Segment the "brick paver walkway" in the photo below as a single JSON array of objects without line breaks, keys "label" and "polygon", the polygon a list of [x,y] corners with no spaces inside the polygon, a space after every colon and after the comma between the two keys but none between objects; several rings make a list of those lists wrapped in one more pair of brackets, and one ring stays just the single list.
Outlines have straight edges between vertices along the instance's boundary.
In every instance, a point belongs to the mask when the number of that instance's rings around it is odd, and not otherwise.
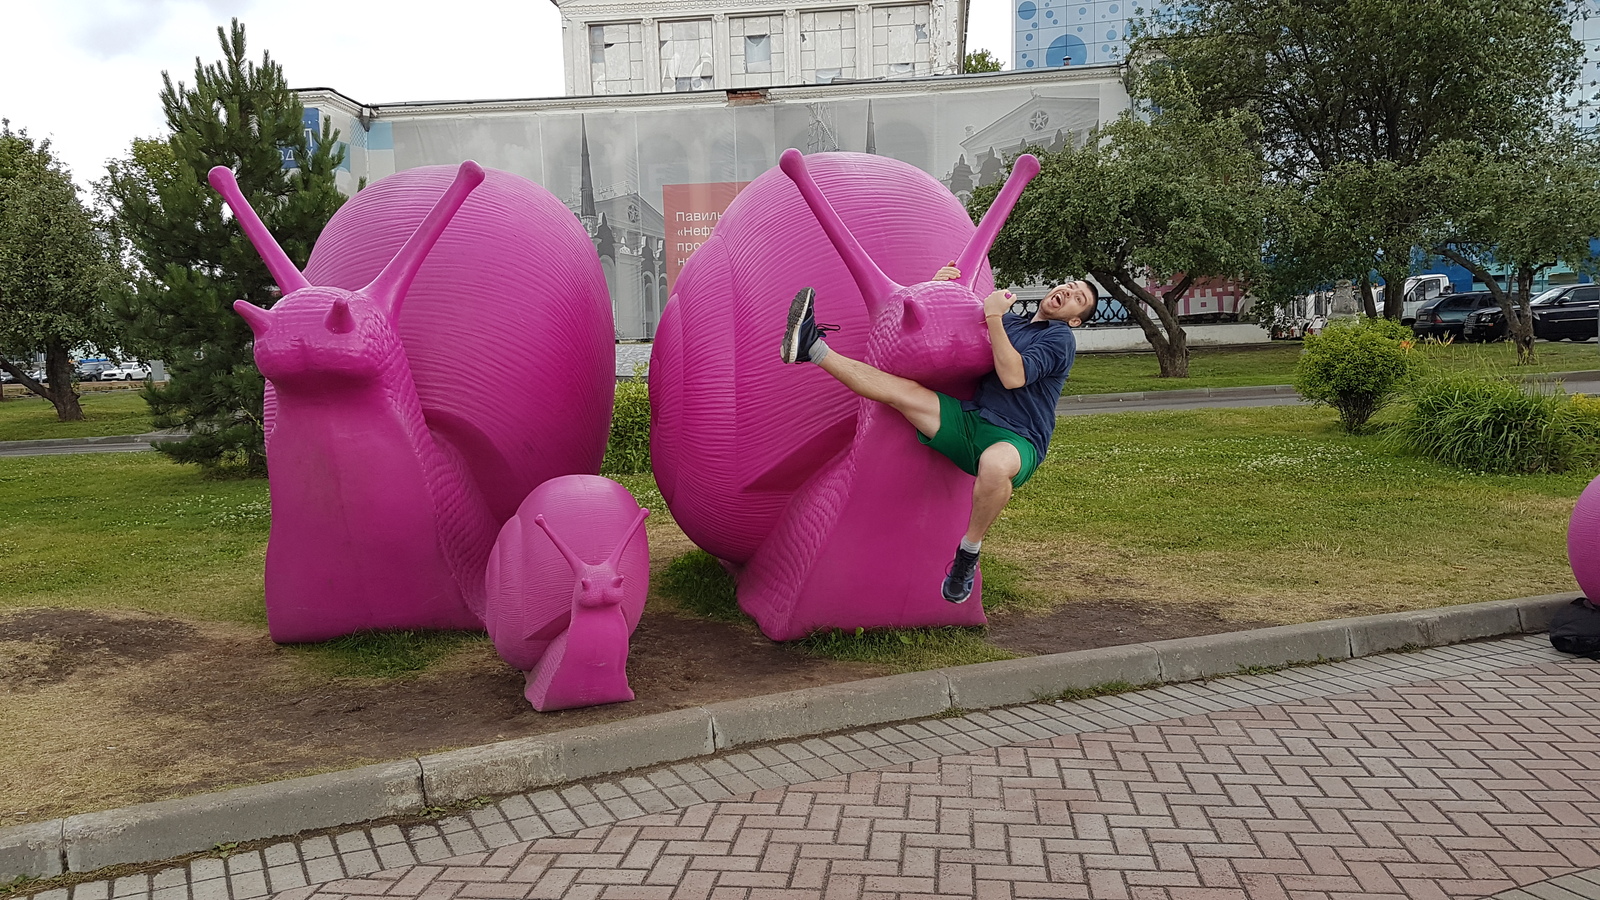
[{"label": "brick paver walkway", "polygon": [[1516,900],[1600,897],[1600,876],[1573,875],[1600,866],[1600,665],[1562,660],[1534,637],[1326,665],[1064,704],[1045,704],[789,744],[592,786],[516,797],[434,826],[366,830],[275,847],[184,868],[75,889],[71,900],[150,896],[154,900],[242,900],[281,887],[274,900],[582,898],[862,898],[915,897],[1319,900],[1504,896]]}]

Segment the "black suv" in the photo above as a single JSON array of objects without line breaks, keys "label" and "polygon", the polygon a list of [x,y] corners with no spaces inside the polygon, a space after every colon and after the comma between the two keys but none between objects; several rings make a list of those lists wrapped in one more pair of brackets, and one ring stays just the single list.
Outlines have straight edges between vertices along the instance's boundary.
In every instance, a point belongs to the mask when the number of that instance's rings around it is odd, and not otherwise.
[{"label": "black suv", "polygon": [[1431,337],[1442,340],[1447,337],[1454,339],[1462,338],[1465,322],[1469,315],[1481,309],[1497,306],[1491,293],[1484,291],[1449,294],[1427,302],[1418,309],[1417,316],[1412,325],[1413,333],[1419,338]]},{"label": "black suv", "polygon": [[[1572,339],[1583,340],[1596,335],[1597,306],[1600,302],[1600,284],[1577,284],[1552,288],[1535,297],[1530,304],[1535,338],[1550,340]],[[1502,311],[1496,306],[1468,313],[1461,336],[1468,341],[1498,341],[1509,337]]]},{"label": "black suv", "polygon": [[1549,290],[1535,299],[1531,306],[1534,337],[1552,341],[1566,339],[1580,341],[1600,335],[1596,317],[1600,314],[1600,284],[1577,284]]}]

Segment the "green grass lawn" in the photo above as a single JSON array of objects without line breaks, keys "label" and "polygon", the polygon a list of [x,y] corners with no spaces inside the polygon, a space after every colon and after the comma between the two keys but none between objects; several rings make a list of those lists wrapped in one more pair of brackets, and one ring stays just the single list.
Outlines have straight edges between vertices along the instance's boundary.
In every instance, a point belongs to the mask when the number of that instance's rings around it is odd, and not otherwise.
[{"label": "green grass lawn", "polygon": [[[1065,388],[1065,394],[1088,394],[1289,384],[1303,345],[1298,342],[1280,342],[1249,349],[1192,349],[1189,379],[1159,379],[1159,366],[1153,353],[1087,354],[1078,357]],[[1451,370],[1500,371],[1518,374],[1600,369],[1600,347],[1592,342],[1585,344],[1537,342],[1535,364],[1525,367],[1515,366],[1515,350],[1510,343],[1486,344],[1418,345],[1413,351],[1430,365]]]},{"label": "green grass lawn", "polygon": [[37,397],[9,400],[0,404],[0,441],[90,437],[147,433],[153,428],[147,403],[137,391],[86,393],[80,400],[86,420],[66,423],[58,421],[54,408],[49,402]]},{"label": "green grass lawn", "polygon": [[1230,619],[1296,622],[1530,595],[1575,589],[1566,559],[1565,533],[1573,502],[1594,474],[1491,476],[1451,469],[1396,449],[1383,432],[1354,437],[1339,432],[1331,410],[1286,406],[1073,417],[1060,420],[1050,455],[1033,480],[1019,491],[986,542],[1004,575],[1002,586],[1040,606],[1118,594],[1174,603],[1208,603]]},{"label": "green grass lawn", "polygon": [[0,458],[0,609],[39,606],[146,611],[194,620],[233,622],[265,626],[261,574],[270,515],[266,480],[208,480],[194,467],[176,465],[154,452]]},{"label": "green grass lawn", "polygon": [[[1489,476],[1453,470],[1395,450],[1380,432],[1355,438],[1340,433],[1332,411],[1297,406],[1105,415],[1061,419],[1049,458],[1006,510],[985,544],[986,601],[992,607],[1038,612],[1081,601],[1116,600],[1205,605],[1236,621],[1294,622],[1570,590],[1573,586],[1565,554],[1565,529],[1573,501],[1594,474]],[[152,453],[0,458],[0,609],[42,606],[131,610],[264,627],[261,572],[269,519],[265,480],[210,480]],[[1004,655],[974,632],[834,635],[814,639],[801,648],[822,655],[919,668]],[[688,559],[654,586],[688,614],[733,618],[725,577],[713,561]],[[622,478],[645,506],[662,508],[649,474]]]}]

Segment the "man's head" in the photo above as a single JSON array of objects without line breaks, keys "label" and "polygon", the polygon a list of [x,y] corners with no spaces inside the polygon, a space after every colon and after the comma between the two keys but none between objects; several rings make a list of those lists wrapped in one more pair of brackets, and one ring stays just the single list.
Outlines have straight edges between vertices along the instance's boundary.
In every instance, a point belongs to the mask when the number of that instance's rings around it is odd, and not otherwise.
[{"label": "man's head", "polygon": [[1097,291],[1088,281],[1074,279],[1063,283],[1051,289],[1040,302],[1039,319],[1062,321],[1076,328],[1092,316],[1097,306]]}]

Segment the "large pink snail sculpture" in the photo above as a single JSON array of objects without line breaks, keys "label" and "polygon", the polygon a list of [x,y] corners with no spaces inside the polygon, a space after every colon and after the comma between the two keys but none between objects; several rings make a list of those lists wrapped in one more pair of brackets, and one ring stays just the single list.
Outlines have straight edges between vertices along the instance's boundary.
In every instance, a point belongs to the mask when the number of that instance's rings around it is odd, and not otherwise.
[{"label": "large pink snail sculpture", "polygon": [[1579,587],[1592,602],[1600,603],[1600,478],[1596,478],[1584,490],[1576,503],[1570,520],[1567,543],[1570,564]]},{"label": "large pink snail sculpture", "polygon": [[633,700],[625,671],[630,636],[639,623],[648,592],[649,552],[643,526],[647,514],[622,485],[596,475],[567,475],[545,482],[528,495],[516,514],[504,524],[488,562],[486,585],[488,596],[488,630],[500,655],[507,663],[527,674],[525,696],[537,711],[545,711]]},{"label": "large pink snail sculpture", "polygon": [[[979,377],[993,367],[980,301],[993,287],[985,255],[1038,163],[1025,155],[978,228],[944,185],[909,165],[879,156],[838,152],[805,157],[791,149],[731,203],[712,236],[686,263],[657,331],[651,373],[653,468],[674,518],[692,540],[735,570],[740,605],[771,639],[796,639],[820,629],[983,624],[981,601],[952,606],[939,596],[944,568],[967,526],[973,479],[917,441],[912,427],[891,409],[857,397],[815,367],[782,365],[779,350],[789,302],[801,287],[815,287],[818,320],[843,326],[828,343],[848,355],[956,396],[970,396]],[[963,275],[957,282],[927,280],[953,259]]]},{"label": "large pink snail sculpture", "polygon": [[[270,634],[278,642],[309,642],[375,629],[478,629],[515,619],[520,636],[540,635],[543,649],[574,623],[573,576],[550,590],[560,599],[513,615],[493,604],[529,603],[529,591],[501,588],[492,600],[485,591],[486,564],[503,527],[526,499],[557,476],[598,471],[607,436],[614,388],[614,337],[609,299],[594,247],[579,222],[554,196],[524,178],[467,164],[407,170],[368,186],[340,209],[318,239],[304,275],[296,269],[245,201],[226,167],[209,173],[285,295],[268,311],[240,301],[234,306],[252,325],[257,363],[268,382],[266,433],[273,515],[266,564],[266,601]],[[636,593],[648,577],[638,562],[645,545],[611,522],[639,514],[638,506],[619,484],[615,492],[589,491],[594,507],[583,511],[603,528],[569,540],[607,539],[631,552],[612,564]],[[503,538],[498,551],[502,573],[528,555],[532,569],[554,549],[535,540]],[[486,360],[516,360],[526,378],[504,390],[488,390],[480,372]],[[543,667],[564,697],[580,693],[554,661]],[[541,656],[521,646],[512,664],[537,669]]]}]

